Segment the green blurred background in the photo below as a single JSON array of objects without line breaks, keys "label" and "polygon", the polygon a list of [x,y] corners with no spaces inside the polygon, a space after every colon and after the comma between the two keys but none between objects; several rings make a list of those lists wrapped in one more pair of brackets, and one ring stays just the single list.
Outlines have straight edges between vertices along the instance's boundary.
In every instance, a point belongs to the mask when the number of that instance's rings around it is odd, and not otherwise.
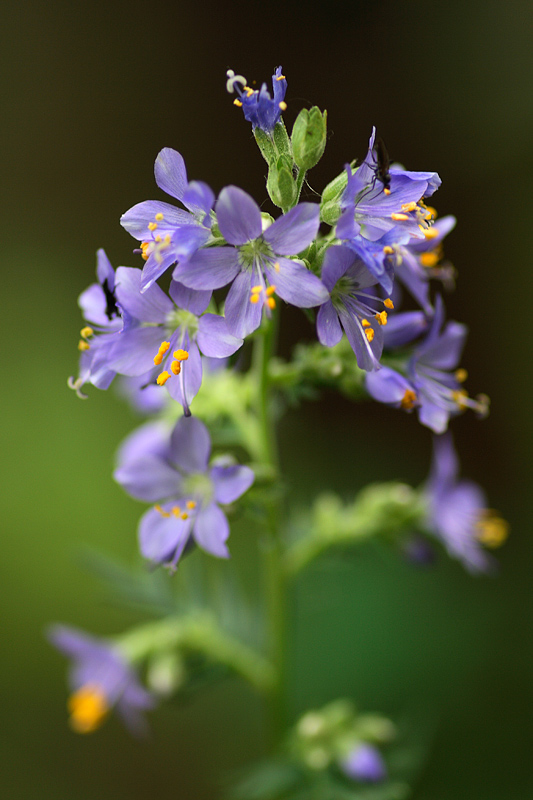
[{"label": "green blurred background", "polygon": [[[104,246],[113,264],[137,265],[131,238],[118,226],[119,215],[136,202],[161,196],[153,181],[152,163],[161,146],[176,147],[185,157],[190,177],[206,180],[216,191],[233,182],[262,199],[265,169],[246,124],[223,88],[228,67],[261,81],[280,63],[289,79],[287,123],[305,104],[329,109],[330,139],[323,161],[309,177],[317,191],[351,158],[364,156],[372,123],[385,140],[390,154],[411,169],[438,170],[444,182],[435,199],[440,214],[454,213],[460,221],[445,250],[460,272],[457,291],[448,301],[449,313],[472,328],[464,359],[471,393],[488,392],[493,412],[483,424],[466,415],[453,425],[465,473],[486,487],[490,503],[512,522],[512,538],[499,556],[502,568],[497,579],[474,579],[444,558],[431,570],[420,570],[366,548],[344,564],[316,569],[299,584],[291,676],[297,712],[345,694],[356,698],[363,709],[433,722],[435,731],[428,760],[414,794],[415,800],[522,800],[533,795],[530,761],[532,688],[530,478],[532,439],[529,328],[531,180],[533,109],[531,98],[533,13],[531,3],[493,0],[439,3],[351,2],[260,4],[251,3],[117,2],[21,2],[3,5],[1,167],[3,226],[2,396],[3,536],[2,583],[4,655],[0,663],[5,742],[0,755],[1,796],[34,800],[215,798],[217,774],[261,753],[260,706],[252,692],[229,680],[186,706],[166,705],[152,716],[153,734],[149,742],[132,741],[113,719],[95,737],[77,737],[65,726],[65,662],[42,638],[49,620],[62,620],[103,634],[120,632],[139,618],[107,603],[95,580],[80,568],[78,553],[83,542],[132,564],[137,563],[135,529],[141,506],[129,500],[110,478],[114,449],[137,420],[112,393],[93,392],[84,404],[66,389],[66,377],[75,371],[80,320],[75,298],[94,278],[96,248]],[[323,401],[291,411],[279,430],[284,468],[297,501],[305,504],[321,489],[336,488],[347,498],[368,480],[400,479],[417,485],[427,474],[431,435],[411,417],[374,405],[355,406],[328,395]],[[285,350],[302,323],[289,313],[283,327]],[[250,532],[238,528],[233,547]]]}]

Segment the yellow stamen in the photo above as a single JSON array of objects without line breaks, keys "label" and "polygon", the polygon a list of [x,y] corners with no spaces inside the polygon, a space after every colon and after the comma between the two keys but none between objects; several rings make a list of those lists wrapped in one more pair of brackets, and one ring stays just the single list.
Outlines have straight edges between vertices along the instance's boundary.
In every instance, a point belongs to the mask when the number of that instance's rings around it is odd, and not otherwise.
[{"label": "yellow stamen", "polygon": [[80,336],[85,339],[90,337],[93,336],[94,332],[92,328],[88,326],[85,327],[80,330]]},{"label": "yellow stamen", "polygon": [[242,107],[242,103],[239,99],[235,99],[232,103],[238,107]]},{"label": "yellow stamen", "polygon": [[386,255],[390,255],[394,254],[394,248],[391,248],[393,247],[386,245],[383,249],[383,253]]},{"label": "yellow stamen", "polygon": [[148,260],[149,256],[149,252],[148,251],[150,246],[150,242],[142,242],[141,245],[141,255],[144,260]]},{"label": "yellow stamen", "polygon": [[278,272],[280,271],[280,266],[279,262],[275,262],[273,266],[274,266],[275,271]]},{"label": "yellow stamen", "polygon": [[266,293],[267,297],[268,297],[272,296],[275,292],[276,290],[276,286],[274,285],[272,285],[266,289]]},{"label": "yellow stamen", "polygon": [[403,397],[400,403],[401,408],[405,410],[411,410],[414,406],[417,400],[417,394],[412,390],[406,389]]},{"label": "yellow stamen", "polygon": [[494,511],[487,509],[482,513],[482,517],[476,524],[476,538],[485,546],[491,548],[496,548],[500,546],[507,540],[509,533],[509,524]]},{"label": "yellow stamen", "polygon": [[439,260],[439,254],[434,250],[420,254],[420,261],[422,265],[427,268],[432,268],[436,266]]},{"label": "yellow stamen", "polygon": [[259,293],[262,291],[263,287],[262,285],[256,285],[252,287],[251,288],[251,293]]},{"label": "yellow stamen", "polygon": [[164,371],[158,375],[156,382],[158,385],[163,386],[168,380],[171,376],[169,372],[168,371]]},{"label": "yellow stamen", "polygon": [[184,512],[180,514],[180,518],[183,520],[185,520],[189,518],[189,515],[185,512]]},{"label": "yellow stamen", "polygon": [[170,513],[166,511],[158,504],[154,505],[156,511],[163,517],[165,518],[169,518],[170,517]]},{"label": "yellow stamen", "polygon": [[387,316],[388,316],[386,311],[382,311],[375,314],[375,319],[378,321],[379,325],[385,326],[387,323]]},{"label": "yellow stamen", "polygon": [[109,707],[106,696],[98,686],[88,684],[81,687],[71,695],[68,701],[68,709],[71,715],[69,722],[74,731],[81,733],[88,733],[93,731],[99,727],[105,718],[109,711]]},{"label": "yellow stamen", "polygon": [[155,219],[157,221],[162,221],[164,218],[164,216],[162,212],[158,212],[157,214],[156,212]]},{"label": "yellow stamen", "polygon": [[182,512],[180,506],[173,506],[171,510],[172,511],[172,515],[178,518],[179,518]]},{"label": "yellow stamen", "polygon": [[463,390],[457,390],[452,393],[452,398],[457,404],[460,408],[466,408],[468,405],[468,403],[464,401],[468,400],[468,393]]},{"label": "yellow stamen", "polygon": [[273,297],[269,297],[266,301],[267,306],[271,309],[274,309],[276,306],[276,302],[274,298]]},{"label": "yellow stamen", "polygon": [[369,343],[373,341],[374,337],[374,330],[370,327],[366,327],[368,328],[364,328],[364,332],[367,339]]},{"label": "yellow stamen", "polygon": [[405,212],[411,212],[416,210],[417,206],[416,202],[412,201],[411,202],[402,204],[401,206],[401,210]]},{"label": "yellow stamen", "polygon": [[409,220],[409,216],[407,214],[399,213],[393,213],[392,212],[391,217],[394,221],[404,221]]},{"label": "yellow stamen", "polygon": [[89,343],[82,339],[80,339],[78,343],[78,350],[81,351],[86,351],[90,349],[90,347]]},{"label": "yellow stamen", "polygon": [[153,359],[154,365],[158,366],[162,363],[163,357],[170,347],[170,342],[162,342],[156,355]]},{"label": "yellow stamen", "polygon": [[259,299],[259,294],[252,294],[250,298],[250,302],[253,304],[254,304],[258,303]]},{"label": "yellow stamen", "polygon": [[156,243],[160,243],[162,240],[160,234],[158,234],[154,239],[154,240]]},{"label": "yellow stamen", "polygon": [[389,298],[388,298],[383,301],[386,308],[390,309],[394,309],[394,305],[392,300]]},{"label": "yellow stamen", "polygon": [[365,327],[370,327],[371,325],[371,323],[365,318],[364,317],[361,321],[362,326]]},{"label": "yellow stamen", "polygon": [[148,224],[148,228],[151,232],[152,231],[156,230],[158,226],[156,222],[151,222]]},{"label": "yellow stamen", "polygon": [[186,504],[187,508],[191,510],[195,508],[196,508],[197,503],[194,501],[192,500],[188,500]]},{"label": "yellow stamen", "polygon": [[280,75],[280,76],[275,77],[276,81],[285,80],[285,76],[284,75]]},{"label": "yellow stamen", "polygon": [[431,219],[435,220],[437,217],[437,212],[435,208],[433,207],[427,206],[426,208],[426,212],[427,212],[425,216],[426,219]]},{"label": "yellow stamen", "polygon": [[278,105],[281,110],[284,111],[287,109],[287,103],[283,101],[281,101]]},{"label": "yellow stamen", "polygon": [[184,361],[188,360],[189,356],[188,352],[182,349],[177,349],[173,354],[175,359],[179,361]]},{"label": "yellow stamen", "polygon": [[248,98],[253,95],[254,91],[252,88],[246,86],[242,88],[245,90]]},{"label": "yellow stamen", "polygon": [[181,371],[181,365],[179,361],[175,360],[174,359],[171,363],[170,368],[173,374],[175,375],[179,375]]},{"label": "yellow stamen", "polygon": [[384,188],[384,192],[386,195],[390,195],[391,194],[391,190],[388,188]]},{"label": "yellow stamen", "polygon": [[438,237],[439,233],[437,229],[433,228],[428,228],[426,229],[422,229],[424,230],[424,234],[427,239],[433,239],[437,237]]},{"label": "yellow stamen", "polygon": [[467,379],[468,375],[467,371],[463,368],[458,368],[455,373],[455,377],[458,382],[462,383]]}]

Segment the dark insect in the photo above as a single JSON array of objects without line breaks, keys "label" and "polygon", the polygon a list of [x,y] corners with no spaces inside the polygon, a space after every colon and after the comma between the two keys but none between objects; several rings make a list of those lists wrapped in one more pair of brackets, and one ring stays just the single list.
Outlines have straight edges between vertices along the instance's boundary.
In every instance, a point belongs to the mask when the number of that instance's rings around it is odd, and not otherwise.
[{"label": "dark insect", "polygon": [[114,292],[109,289],[108,282],[106,278],[101,285],[104,292],[105,297],[106,301],[106,307],[105,311],[106,315],[110,321],[115,317],[119,315],[119,311],[117,306],[115,297]]},{"label": "dark insect", "polygon": [[375,169],[375,179],[379,180],[383,185],[384,190],[387,194],[390,193],[390,187],[391,177],[389,171],[390,163],[388,153],[382,138],[377,138],[375,145],[375,154],[377,163]]}]

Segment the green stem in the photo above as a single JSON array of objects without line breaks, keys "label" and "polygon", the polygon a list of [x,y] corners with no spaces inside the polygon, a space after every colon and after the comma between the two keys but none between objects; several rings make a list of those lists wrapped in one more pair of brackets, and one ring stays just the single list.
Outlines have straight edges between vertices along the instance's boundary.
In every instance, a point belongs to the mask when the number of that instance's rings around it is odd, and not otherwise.
[{"label": "green stem", "polygon": [[297,175],[296,182],[297,192],[296,199],[293,205],[294,207],[299,201],[303,185],[306,175],[306,170],[300,168]]}]

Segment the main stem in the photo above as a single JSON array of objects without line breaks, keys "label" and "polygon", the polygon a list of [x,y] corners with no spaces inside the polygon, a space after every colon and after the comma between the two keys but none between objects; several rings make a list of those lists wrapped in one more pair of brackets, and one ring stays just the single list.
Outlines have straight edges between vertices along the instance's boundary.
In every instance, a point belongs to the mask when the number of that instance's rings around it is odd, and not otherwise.
[{"label": "main stem", "polygon": [[[270,729],[272,745],[276,746],[284,734],[286,721],[285,694],[285,625],[286,621],[285,594],[286,590],[284,571],[283,551],[280,528],[280,501],[278,493],[274,491],[273,495],[267,499],[266,512],[266,534],[263,552],[263,562],[265,578],[266,603],[270,659],[276,670],[277,679],[271,697],[271,718]],[[264,462],[276,477],[279,469],[277,445],[271,411],[271,404],[269,370],[269,361],[274,351],[277,337],[277,315],[275,311],[271,318],[258,333],[254,346],[253,363],[257,384],[256,405],[261,441],[261,451]]]}]

